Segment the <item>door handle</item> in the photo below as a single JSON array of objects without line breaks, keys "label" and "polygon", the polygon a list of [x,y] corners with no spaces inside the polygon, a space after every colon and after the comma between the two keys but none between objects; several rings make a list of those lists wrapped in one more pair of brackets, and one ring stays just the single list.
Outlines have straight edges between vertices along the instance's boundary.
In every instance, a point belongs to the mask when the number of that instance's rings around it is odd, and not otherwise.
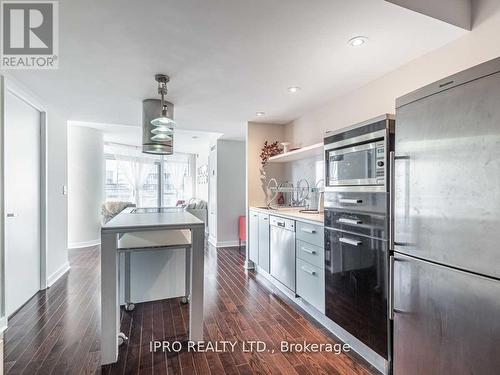
[{"label": "door handle", "polygon": [[308,249],[308,248],[303,247],[300,249],[305,252],[312,255],[316,254],[316,251]]},{"label": "door handle", "polygon": [[15,213],[8,213],[6,214],[7,218],[11,218],[16,216]]},{"label": "door handle", "polygon": [[311,234],[315,234],[316,232],[315,230],[308,228],[301,228],[301,231],[307,233]]},{"label": "door handle", "polygon": [[337,222],[341,223],[357,225],[362,224],[362,221],[357,219],[353,219],[341,218],[337,220],[339,221]]},{"label": "door handle", "polygon": [[340,242],[355,246],[360,246],[362,243],[362,241],[351,239],[343,237],[340,237],[339,240]]},{"label": "door handle", "polygon": [[339,198],[339,203],[354,204],[359,204],[363,202],[362,199],[355,199]]},{"label": "door handle", "polygon": [[305,272],[313,276],[317,273],[316,272],[307,268],[308,267],[302,266],[301,269]]}]

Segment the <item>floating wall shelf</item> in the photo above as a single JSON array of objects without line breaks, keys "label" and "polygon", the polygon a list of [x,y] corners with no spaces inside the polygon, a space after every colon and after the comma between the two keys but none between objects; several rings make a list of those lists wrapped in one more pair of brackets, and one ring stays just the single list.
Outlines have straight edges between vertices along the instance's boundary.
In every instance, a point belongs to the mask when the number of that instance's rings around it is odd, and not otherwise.
[{"label": "floating wall shelf", "polygon": [[268,162],[273,163],[282,163],[294,161],[316,156],[322,155],[323,153],[324,144],[322,142],[312,145],[303,147],[299,149],[277,155],[269,158]]}]

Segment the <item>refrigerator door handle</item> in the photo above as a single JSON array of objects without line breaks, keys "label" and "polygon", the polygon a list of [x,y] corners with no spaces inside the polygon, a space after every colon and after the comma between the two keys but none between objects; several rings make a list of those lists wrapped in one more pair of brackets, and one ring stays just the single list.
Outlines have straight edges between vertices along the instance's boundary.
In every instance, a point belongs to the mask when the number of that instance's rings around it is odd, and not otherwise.
[{"label": "refrigerator door handle", "polygon": [[388,298],[389,318],[390,320],[394,320],[394,265],[395,259],[393,255],[392,254],[389,258],[389,293]]},{"label": "refrigerator door handle", "polygon": [[395,221],[394,212],[394,208],[395,200],[394,202],[395,190],[395,152],[391,150],[390,154],[389,173],[389,231],[389,250],[394,252],[394,219]]}]

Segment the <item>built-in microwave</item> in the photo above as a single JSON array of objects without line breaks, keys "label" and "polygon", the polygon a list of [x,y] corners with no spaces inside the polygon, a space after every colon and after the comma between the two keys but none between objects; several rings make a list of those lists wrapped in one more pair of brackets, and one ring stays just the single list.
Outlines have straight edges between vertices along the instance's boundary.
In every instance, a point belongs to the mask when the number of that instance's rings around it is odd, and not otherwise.
[{"label": "built-in microwave", "polygon": [[374,123],[352,129],[345,130],[339,133],[333,134],[325,138],[325,184],[328,187],[347,186],[383,186],[386,184],[387,164],[387,158],[390,150],[387,149],[390,135],[388,130],[386,121],[380,121],[380,123]]}]

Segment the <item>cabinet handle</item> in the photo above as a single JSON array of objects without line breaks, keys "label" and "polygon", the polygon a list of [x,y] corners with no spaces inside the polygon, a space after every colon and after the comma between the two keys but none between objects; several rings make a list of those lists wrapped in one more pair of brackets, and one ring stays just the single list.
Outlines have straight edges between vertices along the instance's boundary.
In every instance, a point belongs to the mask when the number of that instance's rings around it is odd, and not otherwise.
[{"label": "cabinet handle", "polygon": [[359,204],[363,202],[362,199],[354,199],[340,198],[339,201],[339,203],[354,204]]},{"label": "cabinet handle", "polygon": [[305,272],[313,276],[317,273],[316,272],[308,269],[307,267],[303,266],[300,268]]},{"label": "cabinet handle", "polygon": [[316,232],[315,230],[308,228],[301,228],[301,231],[307,233],[311,234],[315,234]]},{"label": "cabinet handle", "polygon": [[362,222],[361,220],[353,219],[341,218],[337,220],[339,221],[337,222],[342,223],[356,225],[362,224]]},{"label": "cabinet handle", "polygon": [[316,251],[308,249],[308,248],[303,247],[301,248],[302,250],[303,251],[312,255],[316,254]]},{"label": "cabinet handle", "polygon": [[351,239],[342,237],[338,239],[340,242],[355,246],[360,246],[362,243],[362,241]]}]

